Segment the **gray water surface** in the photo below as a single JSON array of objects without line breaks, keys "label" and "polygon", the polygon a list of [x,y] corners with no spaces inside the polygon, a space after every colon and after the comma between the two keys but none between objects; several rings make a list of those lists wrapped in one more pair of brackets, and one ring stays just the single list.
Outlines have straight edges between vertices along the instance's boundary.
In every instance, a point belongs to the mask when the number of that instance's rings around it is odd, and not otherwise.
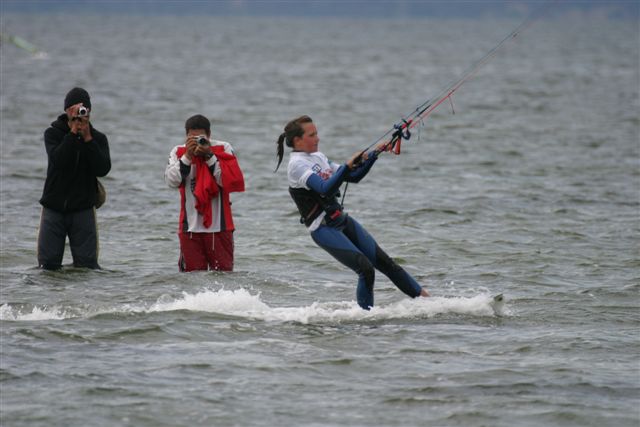
[{"label": "gray water surface", "polygon": [[[399,157],[383,156],[361,184],[349,186],[344,207],[368,229],[384,249],[431,291],[433,298],[410,300],[378,273],[375,309],[364,313],[355,303],[356,276],[312,243],[288,195],[285,169],[275,174],[275,142],[287,120],[308,113],[319,127],[321,151],[338,162],[373,142],[412,109],[447,86],[519,24],[508,20],[483,21],[383,20],[104,16],[77,22],[77,38],[68,34],[66,16],[2,15],[2,31],[24,37],[48,53],[39,59],[7,43],[1,44],[0,275],[0,425],[15,426],[638,426],[640,420],[639,309],[640,271],[640,96],[638,22],[541,20],[506,47],[452,98],[456,115],[446,103],[419,126]],[[37,270],[35,248],[46,162],[42,133],[61,111],[65,92],[79,84],[92,94],[94,126],[109,136],[113,168],[104,182],[108,201],[99,211],[101,272],[67,268],[55,273]],[[178,193],[164,186],[163,173],[169,150],[183,141],[185,119],[198,112],[213,119],[213,137],[233,143],[245,173],[247,192],[234,195],[236,262],[234,273],[177,273]],[[491,295],[504,292],[507,302],[499,317],[489,306]]]}]

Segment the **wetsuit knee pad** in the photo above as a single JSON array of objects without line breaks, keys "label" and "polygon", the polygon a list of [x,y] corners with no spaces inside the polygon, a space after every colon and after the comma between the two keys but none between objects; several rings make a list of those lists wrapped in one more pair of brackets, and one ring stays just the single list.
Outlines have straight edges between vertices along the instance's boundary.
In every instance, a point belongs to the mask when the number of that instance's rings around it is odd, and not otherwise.
[{"label": "wetsuit knee pad", "polygon": [[389,273],[398,271],[403,269],[399,265],[384,252],[380,247],[376,247],[376,263],[379,270],[383,272],[389,272]]}]

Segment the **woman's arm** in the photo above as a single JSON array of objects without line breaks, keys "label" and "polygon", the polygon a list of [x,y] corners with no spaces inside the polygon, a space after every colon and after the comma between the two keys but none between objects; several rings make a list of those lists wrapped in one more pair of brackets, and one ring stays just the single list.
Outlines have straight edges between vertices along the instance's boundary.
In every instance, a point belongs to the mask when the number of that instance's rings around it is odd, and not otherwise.
[{"label": "woman's arm", "polygon": [[377,151],[372,151],[367,154],[366,159],[353,169],[348,174],[345,179],[346,182],[358,183],[369,171],[379,156]]},{"label": "woman's arm", "polygon": [[309,176],[306,181],[306,185],[314,191],[323,196],[334,194],[339,188],[344,181],[350,169],[345,165],[341,165],[328,180],[323,180],[321,177],[314,173]]}]

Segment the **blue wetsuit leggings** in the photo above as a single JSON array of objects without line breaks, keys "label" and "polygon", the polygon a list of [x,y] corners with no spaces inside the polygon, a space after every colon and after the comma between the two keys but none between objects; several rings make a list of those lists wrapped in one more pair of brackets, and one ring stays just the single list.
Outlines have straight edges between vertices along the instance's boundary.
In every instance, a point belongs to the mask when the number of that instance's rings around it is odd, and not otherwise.
[{"label": "blue wetsuit leggings", "polygon": [[339,221],[339,226],[322,225],[311,233],[313,240],[322,248],[343,264],[357,273],[359,277],[356,295],[359,306],[367,310],[374,305],[373,291],[375,276],[375,268],[387,276],[401,291],[413,298],[419,296],[422,288],[413,277],[391,259],[378,245],[371,235],[356,221],[345,214]]}]

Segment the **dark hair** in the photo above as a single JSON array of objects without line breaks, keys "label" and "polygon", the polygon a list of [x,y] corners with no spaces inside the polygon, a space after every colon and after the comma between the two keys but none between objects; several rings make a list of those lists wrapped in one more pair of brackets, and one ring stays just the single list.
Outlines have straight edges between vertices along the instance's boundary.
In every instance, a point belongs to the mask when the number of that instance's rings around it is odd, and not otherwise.
[{"label": "dark hair", "polygon": [[303,124],[313,122],[310,116],[304,115],[289,121],[284,128],[284,132],[280,135],[276,143],[277,145],[277,154],[278,162],[275,171],[277,171],[282,161],[284,152],[284,142],[286,141],[286,146],[293,148],[293,141],[295,137],[302,137],[304,134]]},{"label": "dark hair", "polygon": [[210,134],[210,122],[207,118],[202,115],[197,114],[193,116],[186,120],[185,125],[185,132],[187,133],[193,129],[204,129],[209,137]]}]

